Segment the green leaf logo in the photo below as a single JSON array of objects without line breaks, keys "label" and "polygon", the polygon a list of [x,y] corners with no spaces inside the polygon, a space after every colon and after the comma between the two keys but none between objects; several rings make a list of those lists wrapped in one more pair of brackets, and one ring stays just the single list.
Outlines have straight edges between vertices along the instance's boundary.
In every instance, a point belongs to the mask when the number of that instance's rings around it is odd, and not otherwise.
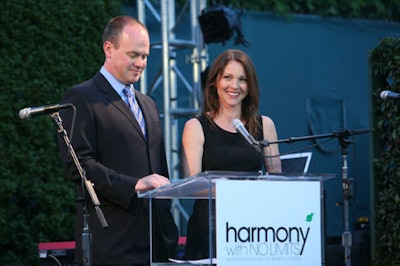
[{"label": "green leaf logo", "polygon": [[311,222],[312,220],[313,214],[315,213],[311,213],[306,216],[306,220],[304,221],[308,222]]}]

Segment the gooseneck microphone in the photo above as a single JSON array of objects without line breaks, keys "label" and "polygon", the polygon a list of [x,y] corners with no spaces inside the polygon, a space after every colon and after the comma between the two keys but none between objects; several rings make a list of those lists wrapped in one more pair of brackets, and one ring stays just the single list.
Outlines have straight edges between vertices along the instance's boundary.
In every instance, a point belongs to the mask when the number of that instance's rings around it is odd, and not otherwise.
[{"label": "gooseneck microphone", "polygon": [[234,119],[232,123],[233,127],[242,135],[247,142],[259,152],[262,153],[262,150],[259,144],[247,130],[244,126],[242,122],[238,119]]},{"label": "gooseneck microphone", "polygon": [[72,107],[72,105],[70,104],[54,104],[56,105],[51,105],[36,107],[29,107],[22,109],[19,111],[19,115],[20,119],[24,119],[40,115],[45,114],[49,114],[57,112],[58,110]]},{"label": "gooseneck microphone", "polygon": [[385,100],[388,99],[400,99],[400,94],[398,93],[397,93],[387,90],[380,92],[380,98]]}]

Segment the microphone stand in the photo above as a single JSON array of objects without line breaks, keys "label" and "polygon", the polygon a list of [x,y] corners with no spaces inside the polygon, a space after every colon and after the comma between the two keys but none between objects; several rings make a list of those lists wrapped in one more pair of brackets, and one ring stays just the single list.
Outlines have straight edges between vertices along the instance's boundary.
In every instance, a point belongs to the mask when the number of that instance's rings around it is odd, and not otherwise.
[{"label": "microphone stand", "polygon": [[351,187],[353,180],[354,179],[348,178],[347,150],[347,146],[352,143],[347,137],[358,134],[368,133],[371,130],[367,129],[350,130],[345,129],[327,134],[314,135],[301,137],[292,137],[288,139],[279,140],[272,142],[265,140],[259,141],[259,145],[262,147],[266,147],[271,144],[280,143],[293,143],[297,141],[304,140],[324,138],[331,138],[338,137],[341,148],[342,160],[342,181],[343,203],[343,213],[344,231],[342,234],[342,243],[345,252],[344,256],[344,260],[345,266],[351,266],[351,257],[352,235],[350,231],[349,214],[349,200],[353,198]]},{"label": "microphone stand", "polygon": [[330,133],[326,134],[322,134],[307,136],[297,137],[293,137],[286,139],[279,140],[270,142],[266,140],[258,141],[258,146],[259,144],[262,148],[267,147],[271,144],[275,144],[284,143],[290,144],[299,141],[315,139],[324,138],[331,138],[345,136],[367,133],[371,130],[369,129],[362,129],[352,130],[342,129],[344,130],[337,131]]},{"label": "microphone stand", "polygon": [[[84,192],[84,186],[91,199],[96,211],[97,216],[103,228],[109,227],[106,221],[102,211],[100,208],[100,203],[98,199],[95,191],[93,187],[93,183],[86,178],[85,172],[79,162],[65,129],[64,129],[62,124],[62,120],[58,112],[49,114],[53,118],[58,128],[58,132],[63,138],[70,154],[81,177],[82,181],[82,187]],[[89,224],[88,222],[89,216],[87,208],[88,203],[85,196],[85,191],[83,197],[84,204],[82,204],[83,208],[83,223],[82,240],[83,266],[91,266],[91,250],[92,236],[89,230]]]}]

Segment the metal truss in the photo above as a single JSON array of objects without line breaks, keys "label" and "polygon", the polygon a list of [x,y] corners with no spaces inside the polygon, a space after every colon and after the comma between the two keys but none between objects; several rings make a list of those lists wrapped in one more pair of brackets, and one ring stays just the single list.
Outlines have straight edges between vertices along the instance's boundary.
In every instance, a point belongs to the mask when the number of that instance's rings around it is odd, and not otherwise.
[{"label": "metal truss", "polygon": [[[162,89],[163,97],[163,109],[162,113],[164,124],[164,133],[166,153],[170,176],[172,180],[181,178],[180,153],[181,137],[179,129],[179,122],[180,118],[188,118],[194,114],[198,113],[201,102],[202,91],[201,84],[201,73],[207,67],[208,55],[203,39],[198,19],[201,12],[206,6],[206,0],[187,0],[181,9],[177,16],[175,12],[176,9],[174,0],[163,0],[159,1],[159,12],[149,0],[137,0],[138,15],[138,19],[146,25],[146,14],[150,13],[160,24],[161,30],[161,42],[151,44],[151,49],[161,49],[162,57],[162,67],[154,81],[149,83],[147,79],[147,72],[143,73],[140,82],[140,88],[143,93],[150,95],[158,89]],[[176,31],[186,14],[190,13],[190,33],[186,34],[188,39],[176,39]],[[186,220],[188,216],[178,201],[174,201],[173,205],[175,209],[176,219],[178,213],[182,214]],[[185,56],[185,66],[178,65],[183,61],[176,59],[182,51],[191,52],[190,56]],[[184,107],[180,100],[183,98],[187,99]],[[187,73],[188,65],[190,65],[191,70],[189,74]],[[185,69],[187,74],[182,73],[181,69]],[[177,95],[182,92],[183,90],[184,95]]]}]

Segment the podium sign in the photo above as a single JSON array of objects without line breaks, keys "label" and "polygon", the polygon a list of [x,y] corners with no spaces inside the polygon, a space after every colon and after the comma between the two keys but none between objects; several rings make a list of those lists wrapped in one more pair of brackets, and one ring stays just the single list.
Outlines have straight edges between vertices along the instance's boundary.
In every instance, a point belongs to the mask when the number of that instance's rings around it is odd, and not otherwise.
[{"label": "podium sign", "polygon": [[216,208],[217,256],[218,266],[268,265],[283,266],[305,265],[303,266],[321,265],[322,256],[321,213],[321,181],[285,181],[264,179],[266,180],[216,180]]},{"label": "podium sign", "polygon": [[[147,192],[137,194],[141,198],[150,198],[150,208],[152,208],[152,199],[199,199],[208,200],[210,206],[208,216],[210,257],[196,261],[184,261],[179,258],[170,258],[172,264],[189,265],[193,263],[205,265],[216,264],[220,266],[259,266],[263,265],[286,266],[319,266],[324,264],[323,233],[323,195],[322,191],[323,181],[330,179],[334,175],[290,175],[286,174],[264,175],[241,172],[204,172]],[[211,238],[214,226],[216,230],[216,244]],[[170,264],[152,262],[151,265],[172,265]],[[216,224],[210,222],[215,213]],[[216,248],[216,258],[211,257]],[[215,210],[212,203],[215,199]],[[150,221],[152,215],[150,210]]]}]

